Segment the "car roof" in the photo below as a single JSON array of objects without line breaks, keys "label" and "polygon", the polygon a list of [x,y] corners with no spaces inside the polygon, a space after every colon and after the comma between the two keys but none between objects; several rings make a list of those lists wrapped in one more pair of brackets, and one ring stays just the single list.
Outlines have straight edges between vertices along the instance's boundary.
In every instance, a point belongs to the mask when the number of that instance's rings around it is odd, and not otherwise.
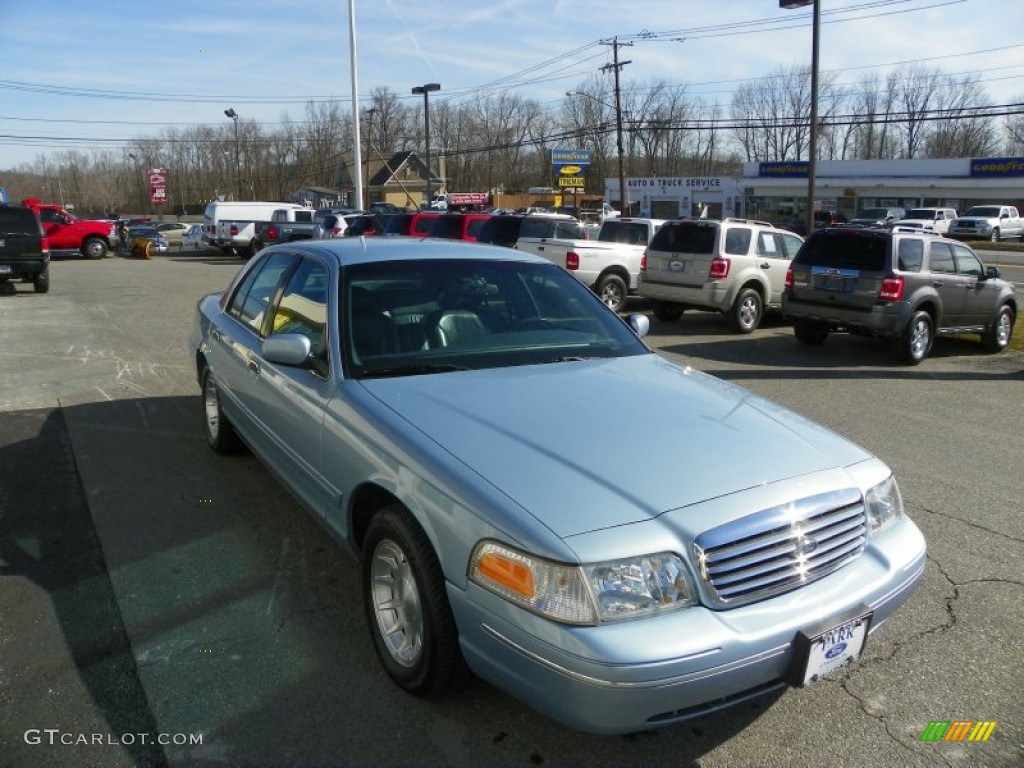
[{"label": "car roof", "polygon": [[542,264],[551,264],[550,260],[522,251],[473,242],[441,239],[399,238],[374,238],[353,237],[322,240],[306,240],[272,246],[261,251],[262,254],[278,251],[302,252],[331,259],[341,266],[379,262],[413,260],[443,260],[450,259],[530,262]]}]

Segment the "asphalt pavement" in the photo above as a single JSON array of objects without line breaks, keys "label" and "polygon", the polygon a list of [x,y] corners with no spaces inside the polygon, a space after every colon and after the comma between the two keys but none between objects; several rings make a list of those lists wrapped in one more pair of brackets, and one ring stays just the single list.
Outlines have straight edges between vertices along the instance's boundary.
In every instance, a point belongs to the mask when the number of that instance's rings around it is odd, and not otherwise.
[{"label": "asphalt pavement", "polygon": [[[381,671],[365,628],[356,566],[252,456],[217,457],[204,445],[200,399],[185,344],[196,299],[227,284],[242,262],[219,254],[171,254],[152,260],[55,261],[50,295],[32,294],[30,285],[0,286],[0,766],[512,766],[1012,766],[1024,764],[1024,589],[1024,481],[1020,471],[1024,353],[985,354],[968,339],[939,339],[930,358],[914,369],[896,365],[878,340],[832,337],[820,349],[801,348],[785,325],[775,320],[748,337],[733,336],[720,316],[694,311],[675,323],[653,322],[648,340],[659,353],[762,393],[860,442],[895,468],[907,507],[930,543],[926,574],[907,604],[870,639],[862,663],[841,677],[658,731],[625,737],[592,737],[566,730],[478,680],[456,697],[426,702],[401,693]],[[996,721],[987,742],[921,742],[930,721]],[[739,439],[731,462],[756,462]],[[644,450],[616,444],[610,428],[608,450]],[[609,423],[630,417],[626,402]]]}]

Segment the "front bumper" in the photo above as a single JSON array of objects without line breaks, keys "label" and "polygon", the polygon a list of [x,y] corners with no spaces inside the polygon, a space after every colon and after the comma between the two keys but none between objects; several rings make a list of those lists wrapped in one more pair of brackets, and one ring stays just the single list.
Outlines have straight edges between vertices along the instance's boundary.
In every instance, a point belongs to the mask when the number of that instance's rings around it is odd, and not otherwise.
[{"label": "front bumper", "polygon": [[465,592],[449,584],[448,593],[459,628],[462,652],[475,673],[557,721],[584,732],[611,734],[654,729],[720,709],[785,686],[794,665],[797,634],[831,622],[838,624],[848,612],[863,605],[872,611],[871,634],[907,599],[924,568],[926,548],[922,534],[909,519],[903,518],[876,537],[858,560],[815,583],[770,599],[729,610],[713,611],[700,605],[661,617],[586,627],[562,626],[518,609],[471,583]]}]

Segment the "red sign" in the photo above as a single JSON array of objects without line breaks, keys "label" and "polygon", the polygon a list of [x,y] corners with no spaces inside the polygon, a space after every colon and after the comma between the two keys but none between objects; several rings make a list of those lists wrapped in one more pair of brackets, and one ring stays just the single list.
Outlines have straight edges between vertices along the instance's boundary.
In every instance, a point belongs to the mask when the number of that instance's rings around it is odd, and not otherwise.
[{"label": "red sign", "polygon": [[166,170],[161,168],[156,168],[149,171],[148,177],[150,189],[151,201],[154,204],[161,204],[166,203],[167,198],[166,179]]}]

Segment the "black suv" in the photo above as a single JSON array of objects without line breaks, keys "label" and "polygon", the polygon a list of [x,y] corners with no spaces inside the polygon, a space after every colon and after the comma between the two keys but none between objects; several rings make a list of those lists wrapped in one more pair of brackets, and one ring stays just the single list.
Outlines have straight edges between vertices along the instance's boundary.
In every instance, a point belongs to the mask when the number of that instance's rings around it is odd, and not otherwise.
[{"label": "black suv", "polygon": [[34,290],[38,293],[46,293],[49,289],[49,272],[50,252],[40,221],[33,211],[25,207],[0,204],[0,284],[13,277],[19,277],[33,282]]},{"label": "black suv", "polygon": [[984,266],[974,251],[962,243],[936,235],[872,229],[831,228],[814,232],[801,247],[788,270],[782,302],[783,317],[793,322],[796,339],[804,345],[821,345],[831,331],[844,331],[891,339],[903,362],[913,365],[928,357],[935,335],[980,334],[984,349],[998,353],[1008,345],[1019,306],[1013,284],[1000,279],[998,268]]},{"label": "black suv", "polygon": [[477,236],[477,242],[513,248],[518,239],[525,237],[540,237],[566,239],[586,239],[586,233],[578,221],[568,215],[542,214],[508,214],[494,216],[484,223]]}]

